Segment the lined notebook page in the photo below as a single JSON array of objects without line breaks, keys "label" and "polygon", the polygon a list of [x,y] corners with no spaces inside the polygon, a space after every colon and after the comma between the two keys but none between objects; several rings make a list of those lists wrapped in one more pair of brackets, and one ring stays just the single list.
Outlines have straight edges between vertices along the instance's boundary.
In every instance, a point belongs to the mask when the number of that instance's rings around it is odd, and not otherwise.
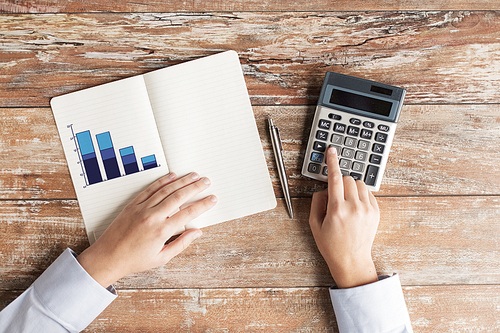
[{"label": "lined notebook page", "polygon": [[[76,192],[90,242],[93,243],[103,232],[128,202],[155,180],[168,173],[168,169],[143,78],[137,76],[53,98],[51,104]],[[144,170],[144,164],[152,168]],[[103,181],[98,181],[100,173]],[[82,163],[83,158],[89,164]],[[136,165],[139,171],[134,173]],[[113,151],[116,161],[112,159]],[[154,168],[154,160],[158,166]],[[134,166],[134,156],[136,161]]]},{"label": "lined notebook page", "polygon": [[194,171],[210,178],[212,185],[208,190],[200,194],[195,200],[214,193],[219,200],[216,206],[186,226],[188,228],[199,228],[274,208],[276,201],[239,60],[236,52],[228,51],[145,74],[144,77],[167,161],[171,170],[181,175]]}]

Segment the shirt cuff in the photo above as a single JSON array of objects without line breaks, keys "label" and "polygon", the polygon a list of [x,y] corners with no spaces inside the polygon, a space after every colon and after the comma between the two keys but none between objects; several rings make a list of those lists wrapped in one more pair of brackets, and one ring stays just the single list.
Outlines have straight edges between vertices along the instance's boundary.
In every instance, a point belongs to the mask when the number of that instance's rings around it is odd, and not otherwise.
[{"label": "shirt cuff", "polygon": [[370,284],[352,288],[342,289],[330,288],[330,294],[339,330],[340,333],[347,332],[412,332],[411,324],[404,299],[398,274],[388,277],[379,277],[379,281]]},{"label": "shirt cuff", "polygon": [[66,249],[44,272],[34,283],[33,287],[35,294],[43,305],[66,327],[71,328],[77,331],[81,331],[91,323],[117,296],[116,291],[112,285],[105,289],[88,274],[76,259],[76,254],[70,249]]}]

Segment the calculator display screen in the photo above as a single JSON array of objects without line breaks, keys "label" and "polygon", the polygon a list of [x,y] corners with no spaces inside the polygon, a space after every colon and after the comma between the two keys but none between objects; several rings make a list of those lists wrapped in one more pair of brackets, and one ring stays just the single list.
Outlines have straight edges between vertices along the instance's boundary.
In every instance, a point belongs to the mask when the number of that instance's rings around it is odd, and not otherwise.
[{"label": "calculator display screen", "polygon": [[352,93],[336,89],[333,89],[331,95],[330,99],[330,103],[335,104],[376,114],[389,117],[390,113],[393,103],[386,101]]}]

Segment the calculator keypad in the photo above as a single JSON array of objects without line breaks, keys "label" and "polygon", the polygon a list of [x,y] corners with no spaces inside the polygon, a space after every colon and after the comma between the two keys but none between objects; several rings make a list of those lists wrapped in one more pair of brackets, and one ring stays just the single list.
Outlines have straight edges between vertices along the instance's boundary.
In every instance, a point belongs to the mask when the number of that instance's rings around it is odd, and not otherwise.
[{"label": "calculator keypad", "polygon": [[334,113],[329,113],[320,117],[316,127],[315,139],[312,148],[312,152],[309,158],[307,170],[311,173],[327,176],[326,155],[325,157],[327,147],[332,147],[336,149],[339,157],[339,165],[343,176],[351,175],[355,180],[363,180],[368,186],[375,186],[379,175],[383,157],[389,137],[391,126],[383,124],[375,124],[379,121],[371,121],[360,119],[355,116],[343,115],[338,115]]}]

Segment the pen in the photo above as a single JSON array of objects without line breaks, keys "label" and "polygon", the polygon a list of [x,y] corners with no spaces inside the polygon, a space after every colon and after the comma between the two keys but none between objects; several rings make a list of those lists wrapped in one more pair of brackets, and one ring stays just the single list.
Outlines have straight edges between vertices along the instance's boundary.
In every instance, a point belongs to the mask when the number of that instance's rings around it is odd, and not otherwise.
[{"label": "pen", "polygon": [[277,166],[281,184],[288,210],[291,218],[293,219],[293,213],[290,194],[285,168],[283,160],[283,150],[278,128],[274,125],[272,119],[268,119],[269,128],[273,150]]}]

